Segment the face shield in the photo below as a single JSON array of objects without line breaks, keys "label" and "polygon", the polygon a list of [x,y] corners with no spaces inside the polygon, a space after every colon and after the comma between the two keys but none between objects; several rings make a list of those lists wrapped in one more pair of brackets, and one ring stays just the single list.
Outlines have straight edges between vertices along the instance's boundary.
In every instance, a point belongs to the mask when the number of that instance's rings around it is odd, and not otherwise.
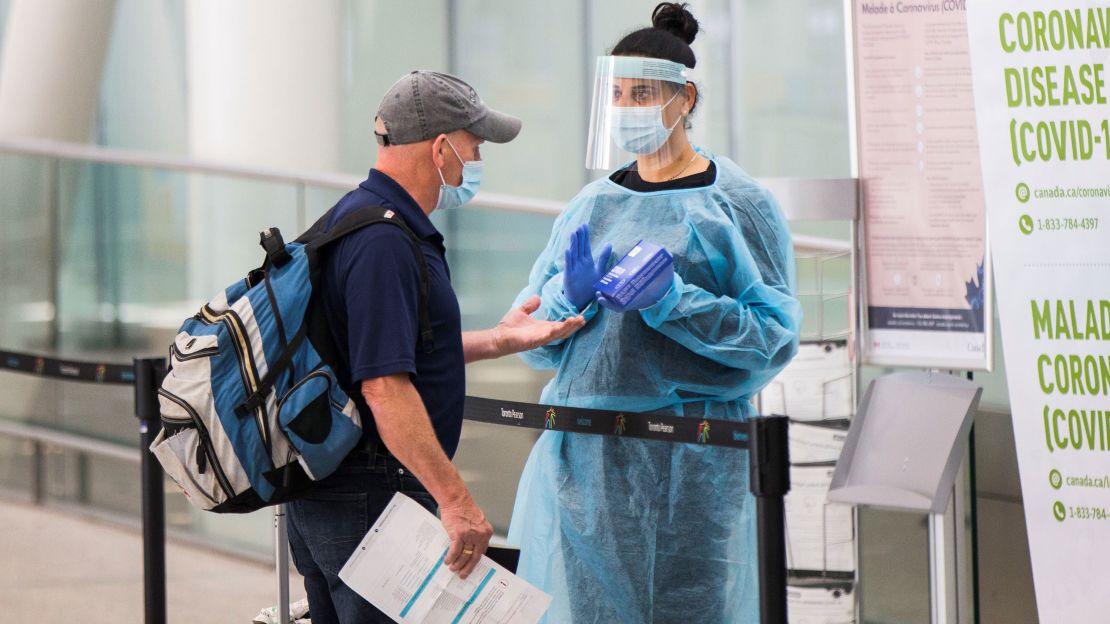
[{"label": "face shield", "polygon": [[585,165],[589,169],[609,169],[642,156],[651,156],[661,167],[673,161],[682,147],[671,150],[668,140],[675,128],[684,121],[688,105],[684,89],[689,70],[682,64],[660,59],[622,56],[598,57]]}]

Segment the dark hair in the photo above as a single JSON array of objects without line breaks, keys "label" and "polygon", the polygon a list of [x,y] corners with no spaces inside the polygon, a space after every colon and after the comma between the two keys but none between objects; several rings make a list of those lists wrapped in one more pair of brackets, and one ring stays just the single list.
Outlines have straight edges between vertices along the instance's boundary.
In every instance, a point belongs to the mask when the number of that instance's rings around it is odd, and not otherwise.
[{"label": "dark hair", "polygon": [[[699,31],[699,23],[687,9],[687,3],[663,2],[656,6],[652,14],[652,26],[634,31],[624,36],[609,53],[615,56],[638,56],[663,59],[682,64],[690,69],[696,66],[696,58],[690,46]],[[692,114],[700,97],[696,95],[687,118]],[[683,126],[690,128],[688,120]]]},{"label": "dark hair", "polygon": [[686,8],[686,3],[663,2],[659,4],[652,13],[652,27],[644,28],[630,33],[620,40],[609,54],[617,56],[639,56],[664,59],[683,64],[690,69],[696,66],[696,58],[690,46],[699,31],[699,23]]}]

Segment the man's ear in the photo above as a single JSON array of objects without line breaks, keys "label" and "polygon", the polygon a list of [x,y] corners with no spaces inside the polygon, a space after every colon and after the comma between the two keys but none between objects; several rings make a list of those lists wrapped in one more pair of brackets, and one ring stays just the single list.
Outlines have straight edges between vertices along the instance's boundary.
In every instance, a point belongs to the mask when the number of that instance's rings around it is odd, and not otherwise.
[{"label": "man's ear", "polygon": [[446,145],[446,134],[439,134],[431,143],[431,148],[432,160],[436,167],[442,169],[446,164],[446,156],[444,152],[449,149]]}]

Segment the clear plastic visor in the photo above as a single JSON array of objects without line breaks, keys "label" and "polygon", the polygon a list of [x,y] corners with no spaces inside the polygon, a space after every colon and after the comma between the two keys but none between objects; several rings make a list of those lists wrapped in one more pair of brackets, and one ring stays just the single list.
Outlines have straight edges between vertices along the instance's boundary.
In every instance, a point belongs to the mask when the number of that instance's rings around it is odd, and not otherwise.
[{"label": "clear plastic visor", "polygon": [[641,57],[605,56],[598,58],[593,96],[585,166],[589,169],[610,169],[633,160],[646,157],[654,160],[653,165],[660,167],[671,163],[682,149],[682,145],[672,148],[669,140],[677,127],[683,123],[688,105],[684,88],[687,81],[688,69],[680,64],[665,60]]}]

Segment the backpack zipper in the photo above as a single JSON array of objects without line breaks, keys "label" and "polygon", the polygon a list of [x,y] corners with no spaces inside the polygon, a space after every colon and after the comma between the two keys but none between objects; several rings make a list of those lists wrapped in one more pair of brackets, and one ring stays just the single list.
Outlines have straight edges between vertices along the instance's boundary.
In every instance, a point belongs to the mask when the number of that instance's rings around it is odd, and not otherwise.
[{"label": "backpack zipper", "polygon": [[186,354],[180,351],[175,343],[171,345],[171,356],[180,361],[186,361],[206,357],[210,357],[218,353],[219,347],[215,346],[199,350],[189,354]]},{"label": "backpack zipper", "polygon": [[332,376],[325,371],[321,370],[326,364],[322,361],[303,378],[290,388],[278,402],[276,408],[279,414],[282,407],[296,390],[303,385],[313,377],[323,376],[327,380],[328,388],[327,393],[330,405],[340,411],[346,407],[331,399],[332,380]]},{"label": "backpack zipper", "polygon": [[[185,410],[190,416],[189,420],[195,425],[202,444],[204,452],[212,466],[219,485],[229,500],[234,497],[233,489],[219,462],[207,428],[194,409],[185,401],[179,397],[161,388],[157,394],[166,398]],[[197,464],[198,472],[203,473],[205,470],[198,455]],[[185,422],[185,419],[164,418],[162,419],[178,422]]]},{"label": "backpack zipper", "polygon": [[[259,382],[254,360],[251,356],[250,344],[245,327],[237,314],[231,309],[219,314],[215,313],[206,305],[201,308],[201,322],[210,325],[217,322],[225,323],[233,337],[232,342],[236,352],[240,370],[247,396],[253,394],[257,389]],[[256,424],[258,428],[268,455],[272,457],[272,449],[269,428],[265,421],[265,405],[256,408],[255,413]]]}]

